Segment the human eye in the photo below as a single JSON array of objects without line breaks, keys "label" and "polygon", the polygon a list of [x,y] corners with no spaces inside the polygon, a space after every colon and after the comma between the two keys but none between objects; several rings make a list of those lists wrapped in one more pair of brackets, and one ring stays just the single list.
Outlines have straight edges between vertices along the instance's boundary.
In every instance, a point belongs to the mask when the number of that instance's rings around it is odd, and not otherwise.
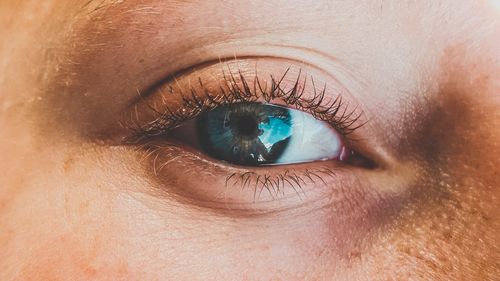
[{"label": "human eye", "polygon": [[301,163],[318,160],[342,159],[345,152],[345,148],[338,133],[327,124],[302,111],[266,103],[246,102],[241,102],[218,107],[196,118],[186,126],[181,126],[180,129],[194,131],[196,140],[200,145],[201,150],[214,158],[233,164],[253,166]]},{"label": "human eye", "polygon": [[[133,132],[125,141],[131,145],[140,145],[151,160],[152,173],[162,181],[168,181],[173,174],[182,183],[183,189],[180,193],[196,194],[200,192],[190,178],[195,170],[199,180],[205,183],[203,195],[218,198],[221,202],[229,198],[220,198],[220,193],[230,191],[233,195],[240,191],[250,190],[250,196],[235,195],[239,202],[254,202],[266,197],[273,200],[282,197],[307,194],[308,186],[327,186],[330,178],[342,179],[337,171],[349,169],[375,169],[376,163],[357,150],[356,131],[365,124],[358,106],[337,88],[328,89],[327,83],[318,77],[319,71],[309,70],[306,66],[283,63],[278,67],[252,61],[230,61],[188,70],[168,79],[146,93],[140,95],[125,126]],[[207,195],[207,190],[214,195]]]}]

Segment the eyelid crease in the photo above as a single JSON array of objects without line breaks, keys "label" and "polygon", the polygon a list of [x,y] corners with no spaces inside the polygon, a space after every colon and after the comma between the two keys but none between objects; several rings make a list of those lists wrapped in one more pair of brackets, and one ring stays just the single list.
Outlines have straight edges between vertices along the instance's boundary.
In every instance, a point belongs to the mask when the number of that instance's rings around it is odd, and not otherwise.
[{"label": "eyelid crease", "polygon": [[[287,88],[283,84],[290,74],[291,67],[290,65],[278,79],[270,74],[270,82],[262,82],[256,70],[253,80],[249,82],[241,70],[236,72],[229,70],[229,74],[222,70],[222,79],[218,83],[215,95],[200,76],[194,86],[190,84],[187,90],[183,89],[176,77],[174,77],[175,86],[181,91],[177,110],[172,110],[172,106],[167,103],[166,98],[174,94],[174,86],[168,85],[160,90],[162,98],[160,105],[149,103],[147,99],[141,97],[140,103],[143,103],[154,117],[151,121],[144,122],[140,121],[137,104],[135,109],[136,113],[131,122],[122,125],[134,132],[132,137],[126,139],[126,142],[135,143],[145,138],[166,135],[184,122],[195,118],[199,115],[220,106],[241,102],[260,102],[288,106],[308,113],[319,120],[327,122],[346,138],[367,122],[360,122],[362,114],[357,107],[351,110],[347,103],[343,102],[342,94],[338,94],[335,98],[328,98],[326,83],[319,91],[311,74],[309,81],[300,68],[291,88]],[[308,80],[312,86],[312,97],[305,97]]]}]

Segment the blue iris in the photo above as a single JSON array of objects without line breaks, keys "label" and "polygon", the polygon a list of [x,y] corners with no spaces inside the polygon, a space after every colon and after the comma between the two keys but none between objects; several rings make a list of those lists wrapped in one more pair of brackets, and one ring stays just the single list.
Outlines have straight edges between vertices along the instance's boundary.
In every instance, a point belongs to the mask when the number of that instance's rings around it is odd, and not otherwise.
[{"label": "blue iris", "polygon": [[255,166],[267,164],[274,164],[284,152],[289,142],[293,132],[292,128],[291,117],[289,109],[283,107],[258,103],[236,103],[231,105],[222,106],[201,115],[196,121],[196,126],[199,140],[202,147],[209,155],[217,159],[226,161],[234,164],[241,165]]}]

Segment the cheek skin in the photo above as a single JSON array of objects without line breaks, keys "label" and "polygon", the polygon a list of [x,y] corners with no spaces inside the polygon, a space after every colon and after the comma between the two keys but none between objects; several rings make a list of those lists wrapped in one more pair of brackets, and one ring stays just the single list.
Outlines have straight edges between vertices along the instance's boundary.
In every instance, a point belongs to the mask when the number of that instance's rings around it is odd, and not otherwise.
[{"label": "cheek skin", "polygon": [[[105,253],[100,252],[104,249],[98,237],[92,239],[93,244],[86,244],[80,239],[76,239],[72,233],[66,235],[59,235],[45,242],[46,246],[38,249],[30,254],[31,258],[19,271],[18,278],[25,280],[32,280],[35,275],[40,280],[70,280],[137,280],[142,274],[130,272],[129,267],[126,261],[113,263],[107,261],[105,265],[97,264],[94,257],[102,257]],[[88,249],[92,249],[90,253]]]},{"label": "cheek skin", "polygon": [[[6,185],[19,192],[3,198],[4,209],[0,217],[2,229],[7,229],[7,235],[0,236],[4,256],[0,254],[0,267],[7,270],[0,273],[0,279],[7,280],[66,280],[139,280],[142,275],[129,266],[127,259],[121,258],[127,256],[118,239],[111,243],[114,233],[120,233],[120,222],[112,215],[115,202],[113,193],[105,188],[102,180],[102,175],[95,174],[95,182],[86,180],[84,176],[74,174],[82,165],[81,159],[54,159],[54,154],[42,156],[47,160],[46,164],[52,168],[48,172],[35,164],[21,171],[26,179],[22,182],[10,181]],[[62,176],[67,179],[61,181]],[[81,182],[88,182],[83,186]]]}]

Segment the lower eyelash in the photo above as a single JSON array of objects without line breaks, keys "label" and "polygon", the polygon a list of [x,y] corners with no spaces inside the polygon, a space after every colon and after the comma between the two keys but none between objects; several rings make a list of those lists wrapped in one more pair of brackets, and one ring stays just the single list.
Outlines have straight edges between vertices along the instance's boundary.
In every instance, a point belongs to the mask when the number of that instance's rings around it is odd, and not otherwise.
[{"label": "lower eyelash", "polygon": [[[325,167],[321,168],[316,168],[301,170],[297,172],[293,169],[286,169],[281,172],[271,174],[263,172],[256,172],[252,171],[242,172],[234,172],[225,176],[225,188],[240,188],[242,191],[251,189],[254,195],[254,202],[258,201],[260,196],[263,192],[267,192],[272,199],[279,199],[284,197],[289,190],[293,190],[301,200],[307,195],[302,186],[312,184],[326,184],[327,180],[336,176],[335,170]],[[142,154],[141,161],[152,161],[151,165],[153,166],[152,171],[157,178],[162,173],[162,169],[172,162],[183,156],[179,156],[175,145],[160,145],[147,143],[136,149],[136,151]],[[162,162],[161,158],[169,159]]]},{"label": "lower eyelash", "polygon": [[299,174],[296,173],[290,170],[285,170],[284,172],[277,175],[262,174],[254,172],[233,173],[226,177],[225,183],[226,187],[237,187],[243,190],[251,188],[253,189],[254,197],[254,201],[258,201],[262,192],[266,192],[274,199],[275,199],[285,196],[285,189],[293,189],[300,198],[306,196],[306,194],[302,186],[309,183],[315,184],[319,182],[326,184],[325,177],[334,177],[335,173],[330,169],[325,168],[323,169],[307,169]]}]

